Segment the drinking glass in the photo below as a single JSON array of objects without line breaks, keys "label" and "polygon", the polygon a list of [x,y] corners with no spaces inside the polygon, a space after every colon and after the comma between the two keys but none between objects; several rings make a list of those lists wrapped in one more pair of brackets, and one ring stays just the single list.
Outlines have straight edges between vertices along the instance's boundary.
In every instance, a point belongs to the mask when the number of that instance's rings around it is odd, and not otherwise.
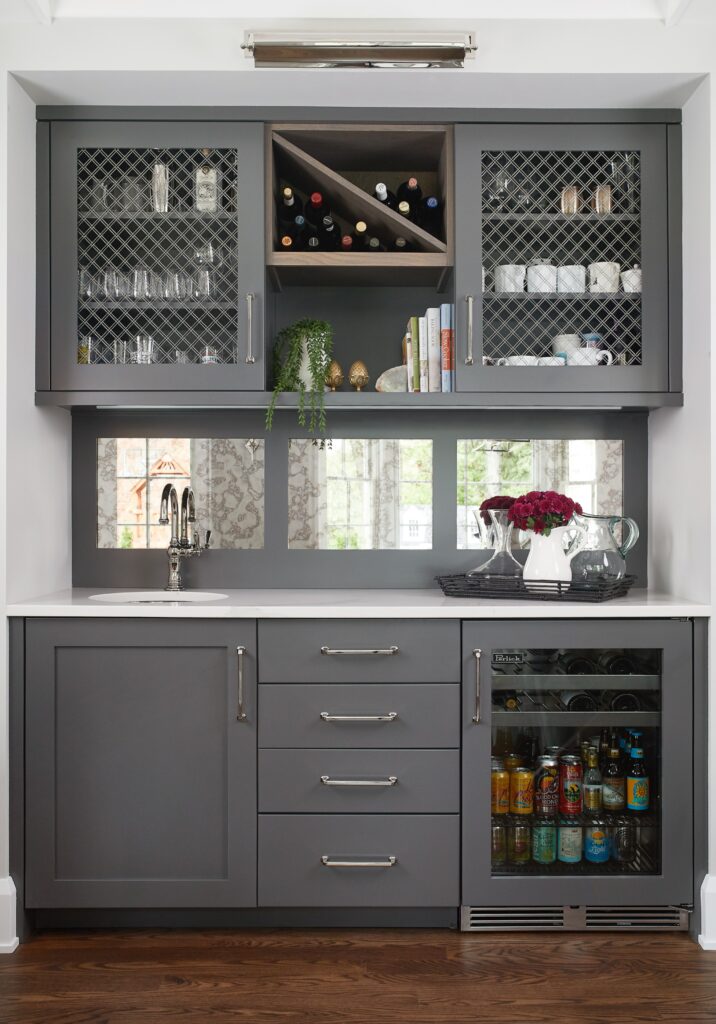
[{"label": "drinking glass", "polygon": [[95,298],[96,292],[96,285],[93,276],[87,268],[80,268],[78,278],[78,296],[81,301],[90,301]]},{"label": "drinking glass", "polygon": [[135,362],[138,364],[147,365],[152,363],[154,340],[151,335],[141,333],[136,335],[135,340]]},{"label": "drinking glass", "polygon": [[122,177],[113,189],[114,206],[121,213],[133,213],[146,212],[149,205],[149,190],[145,182],[138,178],[130,177]]},{"label": "drinking glass", "polygon": [[216,348],[210,345],[205,345],[202,352],[201,359],[201,363],[205,365],[215,365],[219,363],[218,353]]},{"label": "drinking glass", "polygon": [[190,360],[188,352],[184,350],[180,349],[175,349],[175,363],[178,365],[185,365],[189,364]]},{"label": "drinking glass", "polygon": [[203,266],[198,269],[194,275],[193,290],[193,298],[198,301],[208,301],[214,297],[214,282],[212,273],[208,266]]},{"label": "drinking glass", "polygon": [[219,262],[219,254],[212,242],[206,242],[199,246],[196,250],[193,258],[198,266],[208,264],[214,265]]},{"label": "drinking glass", "polygon": [[168,271],[165,277],[164,283],[166,300],[173,302],[184,302],[191,298],[192,291],[189,280],[186,274],[180,271]]},{"label": "drinking glass", "polygon": [[126,365],[129,361],[129,349],[127,339],[114,339],[113,344],[113,363],[116,365]]},{"label": "drinking glass", "polygon": [[128,292],[128,284],[124,275],[118,270],[112,268],[108,268],[99,274],[98,283],[98,297],[104,300],[114,302],[120,302],[127,298]]},{"label": "drinking glass", "polygon": [[81,336],[78,344],[77,357],[77,363],[80,365],[88,365],[97,362],[97,338],[93,335],[89,334]]},{"label": "drinking glass", "polygon": [[134,301],[142,302],[152,299],[152,293],[150,272],[145,267],[138,267],[133,271],[132,278],[131,296]]}]

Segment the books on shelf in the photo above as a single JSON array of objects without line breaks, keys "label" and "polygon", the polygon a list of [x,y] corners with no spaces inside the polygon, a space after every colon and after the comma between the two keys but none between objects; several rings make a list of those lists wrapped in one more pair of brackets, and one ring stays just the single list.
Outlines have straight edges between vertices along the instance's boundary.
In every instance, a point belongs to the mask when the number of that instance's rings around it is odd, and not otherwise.
[{"label": "books on shelf", "polygon": [[439,307],[429,307],[423,316],[411,316],[407,322],[405,336],[405,359],[407,366],[408,392],[426,393],[453,392],[455,387],[454,328],[454,306],[446,302]]}]

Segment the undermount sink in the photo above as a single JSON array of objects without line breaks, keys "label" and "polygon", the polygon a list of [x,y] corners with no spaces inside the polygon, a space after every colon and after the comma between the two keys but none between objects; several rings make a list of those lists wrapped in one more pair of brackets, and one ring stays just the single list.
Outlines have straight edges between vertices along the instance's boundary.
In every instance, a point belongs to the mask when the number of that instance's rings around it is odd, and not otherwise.
[{"label": "undermount sink", "polygon": [[138,591],[103,593],[91,595],[90,599],[95,601],[113,604],[186,604],[211,602],[225,599],[228,595],[221,593],[197,591],[188,591],[170,592],[162,590],[155,591]]}]

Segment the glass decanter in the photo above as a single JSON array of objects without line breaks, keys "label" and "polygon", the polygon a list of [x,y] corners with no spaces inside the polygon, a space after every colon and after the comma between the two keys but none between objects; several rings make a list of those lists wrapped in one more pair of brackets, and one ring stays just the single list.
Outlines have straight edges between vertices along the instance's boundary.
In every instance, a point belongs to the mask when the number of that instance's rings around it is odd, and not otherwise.
[{"label": "glass decanter", "polygon": [[[513,530],[513,523],[508,520],[508,510],[502,509],[491,509],[476,513],[479,531],[478,536],[487,541],[486,545],[494,549],[491,558],[483,564],[468,572],[467,576],[485,575],[515,577],[522,575],[523,567],[511,554],[511,546]],[[487,525],[483,517],[487,517]]]}]

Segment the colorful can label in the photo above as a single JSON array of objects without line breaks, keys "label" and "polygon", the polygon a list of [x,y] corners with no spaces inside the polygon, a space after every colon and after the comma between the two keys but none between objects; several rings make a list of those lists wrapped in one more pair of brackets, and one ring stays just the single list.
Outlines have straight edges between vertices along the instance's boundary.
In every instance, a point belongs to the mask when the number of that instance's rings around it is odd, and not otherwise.
[{"label": "colorful can label", "polygon": [[604,822],[599,822],[585,827],[584,832],[584,855],[586,860],[592,863],[603,863],[609,860],[610,852],[610,844],[607,830]]},{"label": "colorful can label", "polygon": [[536,863],[545,864],[555,863],[557,850],[557,829],[552,825],[546,825],[540,824],[534,826],[532,830],[532,858]]},{"label": "colorful can label", "polygon": [[510,774],[505,768],[493,767],[491,774],[491,811],[493,815],[497,815],[508,814],[510,807]]},{"label": "colorful can label", "polygon": [[582,831],[581,827],[573,827],[560,827],[558,831],[558,860],[565,863],[577,863],[581,861],[582,857]]},{"label": "colorful can label", "polygon": [[552,818],[557,814],[559,802],[559,788],[558,763],[556,759],[540,758],[534,780],[534,803],[535,813]]},{"label": "colorful can label", "polygon": [[520,767],[525,767],[525,760],[524,756],[514,753],[509,753],[504,756],[504,765],[507,770],[511,772]]},{"label": "colorful can label", "polygon": [[534,799],[534,773],[528,768],[517,768],[510,774],[510,812],[519,815],[529,815],[533,813]]},{"label": "colorful can label", "polygon": [[627,777],[626,797],[628,809],[635,811],[644,811],[648,810],[649,804],[649,779],[646,777]]},{"label": "colorful can label", "polygon": [[560,759],[559,768],[559,813],[566,816],[577,815],[581,814],[583,809],[583,798],[582,789],[583,771],[581,760],[574,756],[566,756]]},{"label": "colorful can label", "polygon": [[521,864],[529,862],[530,858],[530,828],[525,826],[516,826],[508,829],[508,859],[515,864]]}]

